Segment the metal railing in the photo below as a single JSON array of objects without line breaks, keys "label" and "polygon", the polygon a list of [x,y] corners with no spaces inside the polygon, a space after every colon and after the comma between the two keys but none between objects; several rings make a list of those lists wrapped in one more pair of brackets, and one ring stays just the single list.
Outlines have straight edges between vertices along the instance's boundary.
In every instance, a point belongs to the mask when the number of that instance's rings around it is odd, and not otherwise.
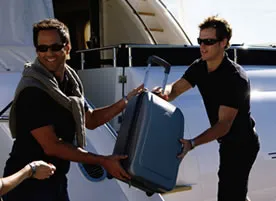
[{"label": "metal railing", "polygon": [[[100,48],[87,49],[83,50],[76,51],[76,53],[80,53],[81,55],[81,67],[82,71],[84,69],[85,59],[85,53],[93,51],[101,51],[112,50],[113,52],[113,59],[112,57],[113,63],[113,67],[117,67],[117,49],[122,48],[126,48],[127,50],[128,63],[128,67],[132,67],[133,65],[133,57],[132,52],[133,48],[184,48],[198,48],[198,46],[177,45],[173,45],[157,44],[158,45],[150,44],[120,44],[118,45],[108,46]],[[250,51],[254,50],[258,50],[275,51],[276,53],[276,48],[271,46],[254,46],[238,45],[234,45],[229,48],[233,50],[233,60],[238,63],[239,55],[238,49],[239,50],[250,50]]]},{"label": "metal railing", "polygon": [[85,54],[86,52],[99,51],[112,50],[113,54],[113,67],[116,67],[117,65],[117,55],[116,53],[117,49],[121,47],[121,45],[116,45],[112,46],[108,46],[99,48],[95,48],[82,50],[76,51],[76,53],[80,53],[81,55],[81,70],[85,69],[84,68],[85,60]]},{"label": "metal railing", "polygon": [[159,44],[161,45],[147,44],[121,44],[117,45],[109,46],[98,48],[93,48],[91,49],[79,50],[75,52],[81,54],[81,70],[85,69],[84,68],[85,60],[85,53],[90,52],[97,51],[101,51],[112,50],[113,54],[113,59],[112,57],[113,63],[113,67],[116,67],[117,65],[117,49],[120,48],[127,48],[128,56],[128,66],[131,67],[132,67],[132,48],[182,48],[186,46],[180,45],[167,45]]}]

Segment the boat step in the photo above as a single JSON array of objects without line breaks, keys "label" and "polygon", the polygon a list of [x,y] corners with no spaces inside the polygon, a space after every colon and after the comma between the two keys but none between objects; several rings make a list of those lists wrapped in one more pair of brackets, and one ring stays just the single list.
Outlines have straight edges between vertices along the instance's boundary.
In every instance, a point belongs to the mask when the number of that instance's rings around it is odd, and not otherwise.
[{"label": "boat step", "polygon": [[150,12],[146,12],[138,11],[139,16],[140,15],[151,16],[155,16],[155,13]]},{"label": "boat step", "polygon": [[149,28],[150,31],[155,32],[164,32],[164,29],[160,28]]},{"label": "boat step", "polygon": [[192,186],[188,185],[176,185],[178,186],[174,186],[176,187],[172,189],[172,190],[165,193],[162,193],[162,195],[174,193],[179,192],[192,190]]}]

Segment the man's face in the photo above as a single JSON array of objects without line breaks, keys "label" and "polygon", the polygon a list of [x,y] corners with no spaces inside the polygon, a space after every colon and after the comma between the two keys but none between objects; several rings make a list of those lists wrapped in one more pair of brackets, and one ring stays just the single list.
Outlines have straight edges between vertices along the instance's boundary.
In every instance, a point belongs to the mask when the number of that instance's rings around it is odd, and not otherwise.
[{"label": "man's face", "polygon": [[67,44],[63,44],[57,31],[58,30],[43,30],[38,32],[38,46],[36,50],[39,61],[44,65],[47,69],[55,74],[62,73],[65,67],[66,57],[67,53],[68,55],[70,51],[70,46]]},{"label": "man's face", "polygon": [[199,39],[198,39],[200,43],[200,48],[201,58],[206,61],[212,61],[218,59],[222,54],[220,53],[224,52],[225,42],[227,42],[226,39],[219,41],[218,40],[216,37],[216,29],[214,28],[207,28],[201,30],[200,33]]}]

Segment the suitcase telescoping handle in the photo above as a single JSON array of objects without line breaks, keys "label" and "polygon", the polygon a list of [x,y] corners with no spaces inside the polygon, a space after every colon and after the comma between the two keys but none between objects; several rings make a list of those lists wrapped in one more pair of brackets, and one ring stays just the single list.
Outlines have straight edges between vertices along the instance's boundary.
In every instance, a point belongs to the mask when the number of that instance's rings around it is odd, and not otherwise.
[{"label": "suitcase telescoping handle", "polygon": [[144,82],[144,87],[147,88],[146,85],[148,84],[149,70],[151,66],[152,63],[155,63],[159,65],[164,67],[165,69],[164,73],[165,73],[164,79],[162,85],[162,92],[163,94],[167,83],[168,77],[168,76],[170,72],[171,65],[168,62],[161,58],[157,56],[153,55],[149,57],[147,61],[148,65],[147,69],[146,69],[144,81],[143,84]]}]

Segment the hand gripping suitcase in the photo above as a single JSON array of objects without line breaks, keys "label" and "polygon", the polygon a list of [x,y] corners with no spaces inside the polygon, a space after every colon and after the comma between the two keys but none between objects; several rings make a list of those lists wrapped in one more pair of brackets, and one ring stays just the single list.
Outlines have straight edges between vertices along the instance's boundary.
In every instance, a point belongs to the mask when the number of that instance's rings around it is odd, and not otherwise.
[{"label": "hand gripping suitcase", "polygon": [[[176,157],[181,151],[182,146],[179,139],[183,138],[184,130],[184,117],[180,109],[149,91],[145,91],[130,100],[123,115],[123,120],[118,135],[113,152],[113,154],[119,154],[128,155],[127,159],[122,161],[122,166],[132,177],[128,184],[138,188],[146,192],[149,196],[155,193],[163,193],[171,190],[175,187],[178,170],[181,160]],[[146,86],[150,67],[153,62],[165,67],[165,76],[162,87],[164,91],[167,81],[168,75],[170,71],[170,64],[155,55],[148,58],[148,65],[144,81],[144,85]]]}]

